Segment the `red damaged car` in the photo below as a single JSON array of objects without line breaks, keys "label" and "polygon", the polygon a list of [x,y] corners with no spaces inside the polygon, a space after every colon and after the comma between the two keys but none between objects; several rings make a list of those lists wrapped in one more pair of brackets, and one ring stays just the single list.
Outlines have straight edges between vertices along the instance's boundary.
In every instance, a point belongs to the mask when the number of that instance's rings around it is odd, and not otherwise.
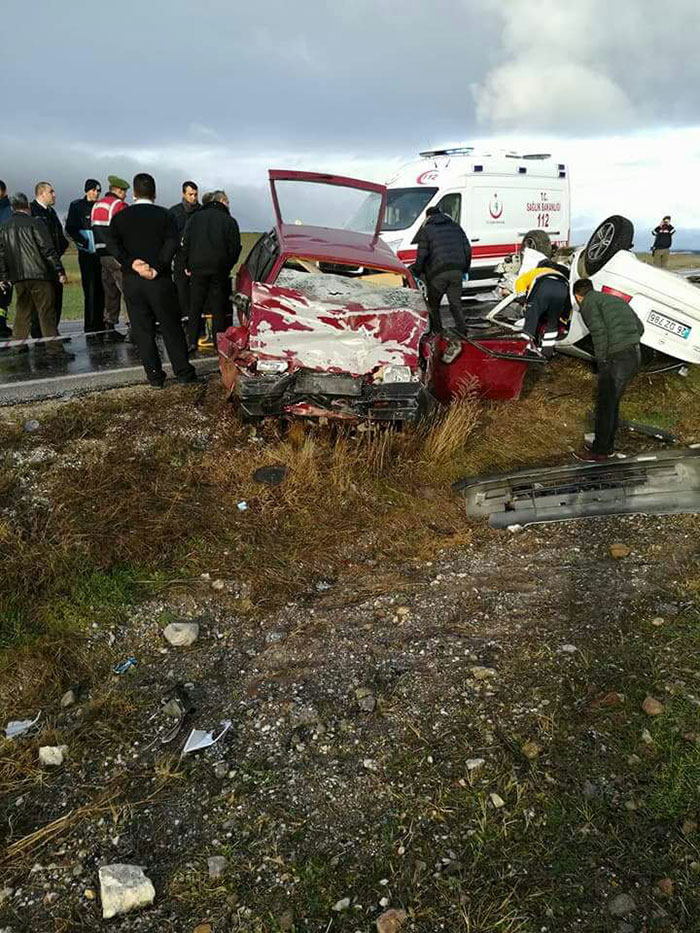
[{"label": "red damaged car", "polygon": [[[234,301],[240,323],[218,335],[218,354],[223,381],[245,418],[284,414],[354,420],[409,421],[418,419],[432,408],[435,403],[426,385],[419,344],[428,326],[427,305],[410,272],[379,237],[386,209],[386,187],[378,184],[332,175],[292,171],[269,171],[276,227],[259,238],[236,276]],[[335,218],[330,213],[333,203],[337,211]]]}]

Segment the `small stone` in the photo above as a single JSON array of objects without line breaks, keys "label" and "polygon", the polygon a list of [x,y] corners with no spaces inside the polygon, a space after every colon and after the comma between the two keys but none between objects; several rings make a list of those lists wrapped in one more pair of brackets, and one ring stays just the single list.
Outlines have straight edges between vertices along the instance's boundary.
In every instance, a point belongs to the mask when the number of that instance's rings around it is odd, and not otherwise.
[{"label": "small stone", "polygon": [[75,704],[77,698],[75,693],[73,689],[70,689],[64,693],[60,701],[61,708],[66,708],[71,706]]},{"label": "small stone", "polygon": [[165,627],[163,631],[163,636],[172,646],[179,647],[190,646],[196,641],[199,635],[199,624],[186,622],[174,622]]},{"label": "small stone", "polygon": [[489,798],[491,803],[494,808],[499,809],[505,806],[505,802],[499,794],[495,793],[490,793]]},{"label": "small stone", "polygon": [[162,711],[166,716],[177,719],[181,718],[182,714],[182,706],[176,699],[172,699],[163,705]]},{"label": "small stone", "polygon": [[373,712],[376,707],[377,702],[370,689],[368,688],[358,688],[355,692],[358,707],[362,710],[368,712]]},{"label": "small stone", "polygon": [[641,738],[642,742],[648,745],[653,744],[653,738],[651,734],[648,729],[643,729],[641,733]]},{"label": "small stone", "polygon": [[683,733],[683,739],[690,744],[700,745],[700,735],[693,732]]},{"label": "small stone", "polygon": [[611,545],[609,549],[610,556],[615,560],[623,559],[629,556],[632,552],[631,548],[624,544],[619,542]]},{"label": "small stone", "polygon": [[228,764],[224,761],[217,761],[214,766],[214,773],[216,778],[221,779],[225,779],[228,773]]},{"label": "small stone", "polygon": [[576,653],[577,649],[575,645],[569,644],[564,644],[558,649],[559,653],[572,654]]},{"label": "small stone", "polygon": [[591,800],[598,796],[599,792],[598,786],[589,780],[585,780],[583,787],[583,795],[586,800]]},{"label": "small stone", "polygon": [[655,885],[656,890],[664,897],[673,897],[675,893],[675,885],[671,878],[666,877],[657,881]]},{"label": "small stone", "polygon": [[659,616],[654,618],[651,623],[654,627],[660,627],[664,625],[665,624],[665,620],[664,618]]},{"label": "small stone", "polygon": [[336,903],[332,908],[334,912],[341,912],[349,908],[351,902],[349,897],[345,897],[336,902]]},{"label": "small stone", "polygon": [[222,579],[217,579],[211,582],[211,588],[217,591],[222,591],[225,587],[225,583]]},{"label": "small stone", "polygon": [[687,836],[692,835],[698,830],[698,824],[695,820],[687,819],[682,823],[682,830],[683,834]]},{"label": "small stone", "polygon": [[376,925],[377,933],[399,933],[402,926],[408,918],[406,911],[399,909],[392,908],[387,910],[378,917],[376,921]]},{"label": "small stone", "polygon": [[473,758],[466,761],[466,767],[468,771],[475,771],[481,768],[485,765],[485,760],[482,758]]},{"label": "small stone", "polygon": [[142,867],[124,864],[113,864],[100,867],[99,874],[103,919],[107,919],[133,910],[151,905],[155,898],[155,890],[153,884],[144,873]]},{"label": "small stone", "polygon": [[6,900],[10,898],[14,892],[12,888],[8,887],[3,887],[0,891],[0,906]]},{"label": "small stone", "polygon": [[207,862],[209,875],[210,879],[216,879],[221,877],[225,872],[227,865],[227,859],[222,856],[213,856],[208,858]]},{"label": "small stone", "polygon": [[657,699],[651,696],[647,696],[642,705],[642,709],[648,716],[657,716],[662,714],[664,710],[664,705]]},{"label": "small stone", "polygon": [[641,763],[641,759],[637,754],[633,754],[628,757],[627,762],[629,766],[635,766]]},{"label": "small stone", "polygon": [[620,918],[628,916],[636,911],[636,903],[630,895],[626,894],[619,894],[610,900],[608,904],[608,910],[611,916]]},{"label": "small stone", "polygon": [[278,918],[278,926],[283,933],[291,933],[294,926],[294,914],[292,910],[288,910]]},{"label": "small stone", "polygon": [[84,898],[91,901],[96,898],[96,892],[90,888],[86,888],[83,893]]},{"label": "small stone", "polygon": [[525,743],[521,748],[521,752],[526,759],[530,760],[535,760],[543,750],[542,746],[532,740]]},{"label": "small stone", "polygon": [[30,432],[35,432],[40,428],[40,424],[38,420],[34,419],[31,419],[25,422],[24,427],[25,431]]},{"label": "small stone", "polygon": [[213,929],[211,923],[204,923],[197,925],[194,929],[193,933],[212,933]]},{"label": "small stone", "polygon": [[56,767],[62,765],[68,753],[68,748],[65,744],[60,746],[43,746],[39,748],[39,760],[41,765],[52,767]]},{"label": "small stone", "polygon": [[409,607],[405,606],[401,606],[396,609],[396,614],[401,618],[407,617],[410,613]]},{"label": "small stone", "polygon": [[470,670],[471,676],[478,681],[483,681],[497,676],[497,670],[483,666],[472,666]]},{"label": "small stone", "polygon": [[377,762],[371,759],[364,759],[363,762],[363,767],[367,770],[375,772],[378,770]]}]

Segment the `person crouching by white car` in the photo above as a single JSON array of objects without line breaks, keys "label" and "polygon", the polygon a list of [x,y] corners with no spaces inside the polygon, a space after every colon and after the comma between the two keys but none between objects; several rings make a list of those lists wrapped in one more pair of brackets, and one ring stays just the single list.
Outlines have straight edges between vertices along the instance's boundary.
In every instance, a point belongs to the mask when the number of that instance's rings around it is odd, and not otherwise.
[{"label": "person crouching by white car", "polygon": [[591,448],[576,454],[577,459],[588,462],[603,462],[614,455],[614,444],[618,423],[620,402],[625,389],[640,367],[640,338],[644,331],[644,326],[628,303],[616,296],[595,291],[590,279],[579,279],[574,286],[574,298],[579,306],[581,315],[591,335],[598,368],[598,376],[595,413],[595,437]]},{"label": "person crouching by white car", "polygon": [[[537,356],[548,358],[552,356],[558,335],[560,320],[567,320],[571,310],[569,291],[569,269],[549,259],[544,259],[534,268],[520,275],[515,281],[515,294],[526,296],[526,309],[523,335],[529,342],[528,351]],[[544,330],[540,336],[538,332],[544,321]]]}]

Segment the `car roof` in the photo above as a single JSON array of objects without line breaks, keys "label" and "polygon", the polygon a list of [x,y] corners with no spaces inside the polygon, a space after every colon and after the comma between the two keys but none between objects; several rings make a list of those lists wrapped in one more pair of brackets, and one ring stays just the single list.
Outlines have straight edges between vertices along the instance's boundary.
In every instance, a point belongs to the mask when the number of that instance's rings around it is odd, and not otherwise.
[{"label": "car roof", "polygon": [[280,251],[297,257],[344,264],[370,266],[402,275],[406,275],[406,267],[383,241],[375,236],[342,229],[289,224],[280,224],[277,229]]}]

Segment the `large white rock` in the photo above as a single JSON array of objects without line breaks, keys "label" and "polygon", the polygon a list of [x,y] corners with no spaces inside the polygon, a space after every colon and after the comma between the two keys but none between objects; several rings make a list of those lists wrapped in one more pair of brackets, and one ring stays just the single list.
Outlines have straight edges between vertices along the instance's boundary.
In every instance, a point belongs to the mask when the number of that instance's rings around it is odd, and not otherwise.
[{"label": "large white rock", "polygon": [[68,748],[65,744],[60,746],[43,746],[39,748],[39,760],[41,765],[54,767],[62,765],[68,752]]},{"label": "large white rock", "polygon": [[103,918],[107,919],[133,910],[151,905],[155,897],[155,890],[153,884],[145,875],[141,867],[124,864],[103,865],[99,870],[99,876]]},{"label": "large white rock", "polygon": [[199,623],[175,622],[169,624],[163,631],[164,638],[173,646],[179,647],[184,646],[189,646],[195,642],[199,635]]}]

